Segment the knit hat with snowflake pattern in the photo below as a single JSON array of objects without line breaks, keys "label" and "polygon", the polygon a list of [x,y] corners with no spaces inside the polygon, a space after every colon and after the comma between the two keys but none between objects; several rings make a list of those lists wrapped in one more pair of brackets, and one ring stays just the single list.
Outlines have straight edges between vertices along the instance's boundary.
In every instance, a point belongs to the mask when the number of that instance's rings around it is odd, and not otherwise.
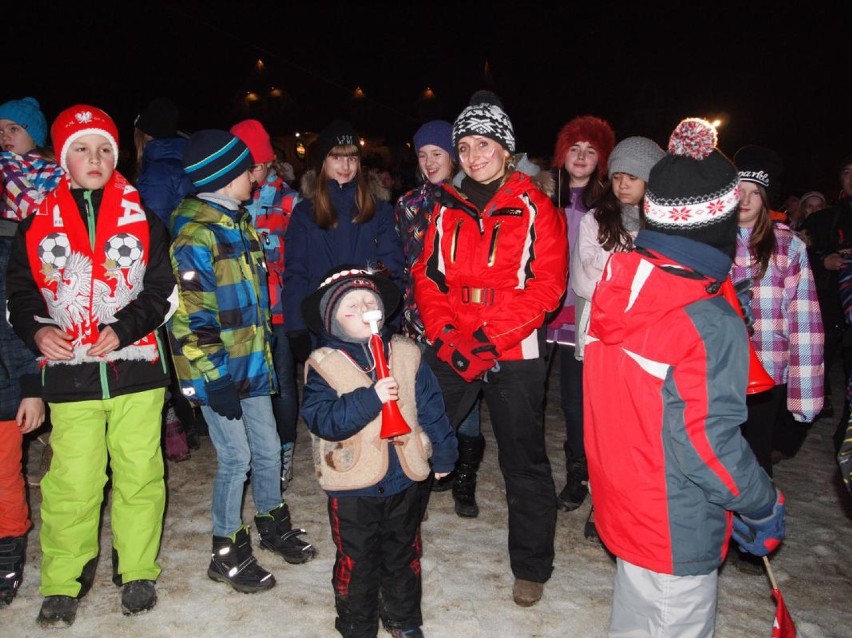
[{"label": "knit hat with snowflake pattern", "polygon": [[112,118],[102,110],[90,105],[79,104],[63,110],[53,122],[51,128],[51,137],[54,150],[61,167],[67,172],[67,155],[72,143],[80,137],[91,134],[97,134],[106,138],[112,148],[114,160],[113,169],[117,167],[119,154],[118,143],[118,130]]},{"label": "knit hat with snowflake pattern", "polygon": [[491,91],[480,90],[473,95],[469,104],[456,119],[452,128],[452,142],[454,148],[458,148],[458,143],[461,138],[471,135],[477,135],[494,140],[511,153],[515,153],[515,138],[512,124],[499,98]]},{"label": "knit hat with snowflake pattern", "polygon": [[697,118],[686,118],[678,125],[670,137],[667,154],[651,169],[645,197],[646,228],[666,234],[686,237],[713,247],[730,257],[734,252],[738,219],[739,183],[737,170],[730,160],[716,148],[717,136],[715,128],[705,120]]}]

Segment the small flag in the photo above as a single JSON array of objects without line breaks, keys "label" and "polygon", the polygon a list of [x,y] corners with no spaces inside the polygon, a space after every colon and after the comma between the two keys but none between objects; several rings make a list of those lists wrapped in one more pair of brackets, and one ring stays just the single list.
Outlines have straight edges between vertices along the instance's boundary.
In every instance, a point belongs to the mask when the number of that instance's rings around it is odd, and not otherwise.
[{"label": "small flag", "polygon": [[776,599],[777,607],[772,629],[771,638],[802,638],[797,630],[779,589],[773,587],[771,595]]}]

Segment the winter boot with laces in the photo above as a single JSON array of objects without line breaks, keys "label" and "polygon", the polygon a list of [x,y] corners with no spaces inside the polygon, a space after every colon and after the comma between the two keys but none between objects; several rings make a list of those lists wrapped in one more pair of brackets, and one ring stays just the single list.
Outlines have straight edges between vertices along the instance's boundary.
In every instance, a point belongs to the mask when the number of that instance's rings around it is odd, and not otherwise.
[{"label": "winter boot with laces", "polygon": [[282,556],[289,564],[300,564],[311,560],[315,555],[315,549],[311,543],[302,540],[299,536],[306,533],[304,529],[292,529],[289,509],[286,503],[282,504],[266,514],[258,514],[254,519],[256,527],[260,536],[260,546]]},{"label": "winter boot with laces", "polygon": [[588,468],[585,456],[581,457],[567,459],[567,478],[566,485],[557,497],[557,503],[560,509],[567,511],[572,511],[580,507],[585,500],[588,494]]},{"label": "winter boot with laces", "polygon": [[478,469],[484,454],[485,440],[483,436],[473,437],[458,435],[459,459],[456,468],[456,474],[452,486],[452,492],[455,503],[455,513],[461,517],[474,518],[478,516],[479,509],[475,499],[475,494]]},{"label": "winter boot with laces", "polygon": [[25,536],[19,537],[8,537],[0,539],[0,608],[10,604],[14,598],[21,583],[25,556]]},{"label": "winter boot with laces", "polygon": [[252,593],[271,589],[276,583],[274,576],[259,565],[252,552],[248,526],[243,526],[231,537],[213,536],[212,558],[207,573],[212,580],[229,584],[236,590],[243,593]]}]

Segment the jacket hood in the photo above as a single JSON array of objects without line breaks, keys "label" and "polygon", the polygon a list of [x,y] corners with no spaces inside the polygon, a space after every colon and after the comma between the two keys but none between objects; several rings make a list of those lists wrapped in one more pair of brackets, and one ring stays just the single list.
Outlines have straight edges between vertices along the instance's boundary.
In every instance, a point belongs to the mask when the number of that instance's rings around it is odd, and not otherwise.
[{"label": "jacket hood", "polygon": [[[376,200],[383,201],[390,201],[391,197],[390,191],[382,185],[377,175],[370,171],[366,171],[368,187],[370,192]],[[313,199],[316,191],[317,175],[316,171],[312,169],[306,172],[302,177],[300,187],[300,194],[306,199]],[[347,184],[354,184],[354,181]]]},{"label": "jacket hood", "polygon": [[608,262],[603,277],[594,294],[589,332],[590,336],[610,345],[624,343],[626,335],[636,332],[648,325],[656,324],[669,313],[699,301],[719,296],[714,281],[658,252],[650,250],[635,250],[627,253],[615,253]]},{"label": "jacket hood", "polygon": [[183,152],[187,143],[186,139],[175,137],[150,140],[145,146],[143,158],[146,162],[168,159],[174,159],[182,162]]}]

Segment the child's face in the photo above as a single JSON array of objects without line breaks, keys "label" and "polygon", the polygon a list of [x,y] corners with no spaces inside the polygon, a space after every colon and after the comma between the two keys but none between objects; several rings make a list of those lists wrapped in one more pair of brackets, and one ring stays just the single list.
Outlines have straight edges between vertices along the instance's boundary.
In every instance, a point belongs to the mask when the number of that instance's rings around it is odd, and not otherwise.
[{"label": "child's face", "polygon": [[251,199],[251,191],[252,187],[251,174],[249,171],[245,171],[228,183],[222,190],[227,196],[240,202],[246,202]]},{"label": "child's face", "polygon": [[569,176],[570,186],[575,187],[585,186],[593,174],[596,170],[598,163],[598,151],[588,142],[584,141],[580,141],[571,146],[565,156],[564,163],[564,167]]},{"label": "child's face", "polygon": [[371,290],[359,288],[349,292],[341,299],[336,310],[335,319],[347,336],[360,340],[368,340],[371,334],[371,329],[369,324],[363,321],[362,316],[364,312],[378,309],[379,307],[376,295]]},{"label": "child's face", "polygon": [[99,134],[88,134],[80,137],[71,144],[66,155],[66,163],[72,187],[90,190],[102,189],[113,174],[116,161],[112,146],[106,137]]},{"label": "child's face", "polygon": [[613,192],[621,203],[625,205],[637,206],[644,196],[646,187],[645,182],[641,179],[628,173],[618,172],[612,175],[612,186]]},{"label": "child's face", "polygon": [[0,149],[18,154],[23,155],[36,148],[36,144],[24,126],[7,119],[0,119]]}]

